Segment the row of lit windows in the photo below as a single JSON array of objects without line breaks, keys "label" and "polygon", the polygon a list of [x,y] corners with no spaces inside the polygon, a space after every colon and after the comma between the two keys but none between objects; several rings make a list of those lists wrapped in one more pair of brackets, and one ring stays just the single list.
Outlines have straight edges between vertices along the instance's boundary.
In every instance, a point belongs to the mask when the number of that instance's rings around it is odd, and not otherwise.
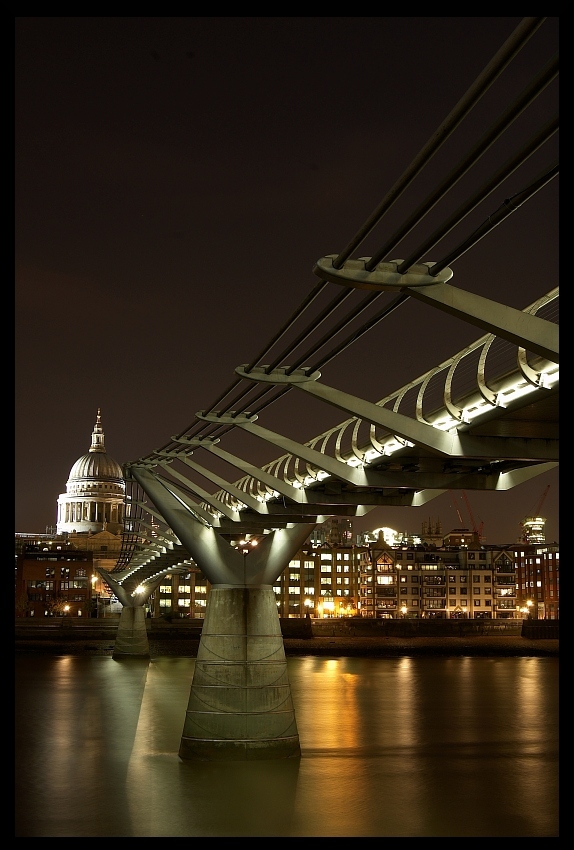
[{"label": "row of lit windows", "polygon": [[[191,593],[191,585],[179,585],[177,592],[182,594],[187,593]],[[159,588],[160,593],[168,594],[172,594],[172,589],[171,585],[161,585]],[[195,585],[195,594],[205,594],[207,591],[207,587],[204,585]]]},{"label": "row of lit windows", "polygon": [[[190,608],[190,600],[181,598],[178,601],[178,607],[185,608]],[[170,608],[171,604],[170,600],[166,599],[159,599],[159,608]],[[195,599],[195,606],[200,608],[206,607],[206,600],[201,599]]]}]

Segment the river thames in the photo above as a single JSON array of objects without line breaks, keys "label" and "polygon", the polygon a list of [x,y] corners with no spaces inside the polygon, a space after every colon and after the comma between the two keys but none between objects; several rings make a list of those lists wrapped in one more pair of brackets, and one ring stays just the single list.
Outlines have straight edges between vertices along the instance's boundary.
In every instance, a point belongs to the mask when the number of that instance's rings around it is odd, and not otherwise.
[{"label": "river thames", "polygon": [[360,837],[558,837],[559,658],[526,657],[354,658],[294,657],[287,660],[302,749],[301,759],[276,762],[242,763],[181,762],[178,751],[195,661],[192,657],[160,657],[150,660],[103,657],[30,655],[16,658],[15,746],[16,778],[15,837],[229,837],[233,836]]}]

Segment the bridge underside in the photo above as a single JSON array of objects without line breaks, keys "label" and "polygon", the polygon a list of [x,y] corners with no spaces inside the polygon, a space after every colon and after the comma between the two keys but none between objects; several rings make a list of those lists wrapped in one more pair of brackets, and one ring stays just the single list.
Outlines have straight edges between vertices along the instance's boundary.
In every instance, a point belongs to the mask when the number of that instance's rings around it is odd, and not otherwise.
[{"label": "bridge underside", "polygon": [[[449,490],[506,491],[558,465],[558,288],[520,310],[452,285],[450,265],[558,175],[558,162],[552,162],[522,191],[512,196],[436,263],[425,260],[428,253],[557,132],[559,120],[554,116],[494,172],[424,240],[406,247],[407,260],[387,260],[435,206],[558,74],[557,57],[550,61],[464,157],[393,234],[387,229],[381,248],[370,257],[351,258],[365,238],[541,24],[543,18],[525,18],[508,39],[357,234],[340,254],[321,257],[312,271],[320,279],[293,316],[252,363],[236,366],[234,384],[207,409],[197,412],[191,425],[147,456],[125,465],[124,474],[131,491],[125,513],[125,544],[117,567],[107,578],[126,609],[138,609],[164,575],[196,565],[208,579],[211,589],[180,750],[181,758],[283,758],[299,755],[299,744],[272,586],[311,530],[330,516],[359,517],[380,506],[418,507]],[[321,369],[392,313],[409,299],[480,329],[484,336],[385,398],[373,403],[321,382]],[[350,417],[304,444],[259,424],[259,413],[286,394],[333,407]],[[229,431],[262,440],[281,455],[261,466],[222,447]],[[347,328],[382,295],[392,298],[349,336]],[[356,366],[389,373],[392,352],[382,347],[381,362]],[[331,301],[310,319],[302,316],[322,293],[331,293]],[[288,330],[295,339],[278,353],[276,347]],[[133,628],[142,615],[132,612],[125,616]],[[253,551],[241,536],[250,534],[258,545]],[[282,421],[285,430],[294,422],[291,412]],[[333,327],[316,331],[328,319]]]}]

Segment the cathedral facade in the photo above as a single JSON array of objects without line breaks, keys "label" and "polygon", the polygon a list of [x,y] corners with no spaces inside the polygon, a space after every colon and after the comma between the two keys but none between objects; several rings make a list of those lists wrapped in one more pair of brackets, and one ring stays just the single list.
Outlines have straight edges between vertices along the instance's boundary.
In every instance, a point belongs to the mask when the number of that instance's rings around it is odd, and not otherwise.
[{"label": "cathedral facade", "polygon": [[57,503],[57,534],[86,534],[93,535],[105,531],[113,535],[120,534],[123,526],[125,487],[121,466],[106,453],[105,440],[99,408],[91,438],[91,444],[87,453],[78,458],[71,468],[66,487],[66,493],[59,495]]}]

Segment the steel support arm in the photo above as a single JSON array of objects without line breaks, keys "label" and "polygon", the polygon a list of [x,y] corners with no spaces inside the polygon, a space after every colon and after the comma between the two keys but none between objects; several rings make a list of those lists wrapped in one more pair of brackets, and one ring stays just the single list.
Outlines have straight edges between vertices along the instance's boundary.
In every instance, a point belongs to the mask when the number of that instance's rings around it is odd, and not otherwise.
[{"label": "steel support arm", "polygon": [[[399,413],[318,382],[319,371],[308,375],[305,370],[298,370],[292,374],[286,374],[284,369],[266,374],[265,367],[256,367],[247,373],[242,365],[234,371],[242,377],[253,381],[280,384],[287,383],[355,417],[379,426],[387,431],[427,450],[448,457],[468,457],[481,458],[502,457],[510,459],[531,460],[528,454],[528,441],[524,439],[482,437],[457,431],[447,432]],[[541,461],[553,459],[557,446],[545,446],[537,439],[535,448],[538,453],[542,453]],[[239,417],[228,421],[235,423]],[[221,421],[215,418],[208,421]]]},{"label": "steel support arm", "polygon": [[559,463],[545,463],[514,470],[500,475],[498,484],[496,489],[500,491],[508,490],[525,482],[535,477],[558,467]]},{"label": "steel support arm", "polygon": [[222,449],[217,444],[219,438],[184,438],[172,437],[172,441],[199,448],[203,448],[234,466],[246,475],[250,476],[264,485],[295,502],[304,503],[306,499],[303,491],[292,486],[268,472]]},{"label": "steel support arm", "polygon": [[349,466],[333,458],[299,443],[289,438],[255,424],[253,420],[258,417],[251,417],[247,414],[239,416],[207,414],[200,412],[195,416],[206,421],[221,424],[232,424],[266,441],[320,469],[340,479],[356,486],[383,486],[379,483],[377,474],[368,474],[364,471]]},{"label": "steel support arm", "polygon": [[[159,475],[156,475],[157,480],[182,504],[194,514],[198,519],[211,526],[217,527],[218,521],[217,517],[205,510],[196,503],[191,500],[188,495],[181,490],[175,483]],[[229,520],[232,521],[236,520],[236,513]]]},{"label": "steel support arm", "polygon": [[559,363],[559,327],[552,322],[457,288],[447,283],[438,283],[430,286],[407,286],[404,290],[412,297],[516,344],[555,363]]},{"label": "steel support arm", "polygon": [[198,486],[176,470],[174,470],[170,464],[166,462],[159,462],[159,465],[168,471],[172,476],[180,481],[204,501],[212,506],[217,511],[227,516],[234,521],[238,519],[238,513],[221,501],[214,498],[212,494],[207,493],[204,489]]},{"label": "steel support arm", "polygon": [[210,480],[223,490],[228,493],[239,502],[253,510],[259,513],[267,513],[266,506],[252,496],[246,493],[239,488],[202,466],[193,461],[183,453],[169,452],[157,452],[164,457],[176,459],[185,464],[208,480]]}]

